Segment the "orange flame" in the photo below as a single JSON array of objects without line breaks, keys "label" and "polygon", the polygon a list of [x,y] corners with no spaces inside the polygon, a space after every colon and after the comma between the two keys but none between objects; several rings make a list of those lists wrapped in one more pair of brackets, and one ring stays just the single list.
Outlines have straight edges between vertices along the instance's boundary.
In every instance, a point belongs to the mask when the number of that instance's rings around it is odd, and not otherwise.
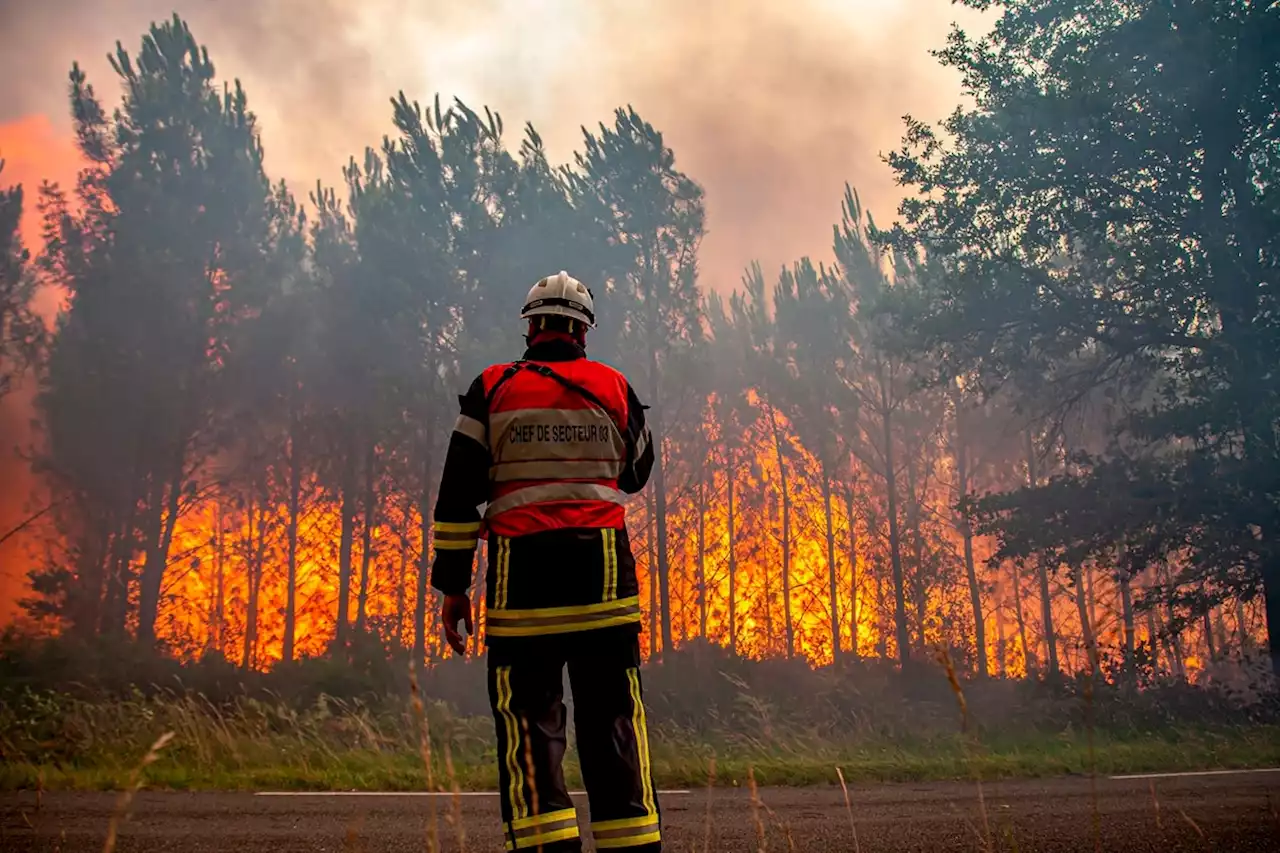
[{"label": "orange flame", "polygon": [[[244,661],[251,579],[260,571],[256,637],[247,662],[263,669],[282,657],[284,631],[287,505],[281,500],[259,508],[223,498],[221,505],[211,499],[182,518],[174,540],[158,631],[180,656],[192,658],[213,650],[238,663]],[[673,635],[678,645],[703,635],[714,643],[729,646],[729,552],[728,477],[719,430],[709,411],[702,437],[669,439],[676,459],[707,459],[705,472],[673,462],[669,525]],[[734,549],[738,652],[756,658],[785,654],[781,558],[780,470],[775,446],[762,416],[743,434],[741,459],[732,472],[735,494]],[[778,412],[784,434],[791,506],[790,601],[796,654],[819,666],[832,660],[825,503],[815,461]],[[854,632],[852,597],[857,588],[857,653],[863,656],[894,655],[893,592],[888,574],[885,535],[857,508],[851,523],[857,539],[851,544],[847,503],[837,498],[831,506],[842,648],[848,654]],[[387,641],[411,646],[420,521],[413,504],[395,495],[381,501],[370,537],[367,623]],[[312,481],[306,484],[297,558],[296,654],[317,655],[327,647],[336,628],[340,507]],[[982,589],[990,672],[1021,677],[1028,668],[1015,608],[1020,601],[1028,649],[1042,667],[1045,660],[1038,584],[1029,574],[1015,578],[1011,567],[987,568],[991,542],[975,540],[975,561]],[[922,622],[925,648],[941,644],[955,650],[973,642],[972,615],[967,580],[950,575],[924,589],[925,617],[909,613],[910,638],[918,646]],[[1089,666],[1073,592],[1054,578],[1052,609],[1062,670],[1075,673]],[[1099,571],[1091,577],[1090,615],[1100,646],[1116,649],[1124,643],[1118,585]],[[649,623],[648,519],[641,499],[629,513],[647,627]],[[364,535],[358,518],[353,544],[350,614],[355,622]],[[428,609],[428,648],[435,657],[443,652],[434,618],[434,597]],[[1193,676],[1201,665],[1191,628],[1182,666]],[[959,534],[942,524],[939,547],[959,554]],[[1135,625],[1137,643],[1150,640],[1141,616]],[[483,547],[477,559],[476,585],[483,584]],[[928,496],[935,506],[944,506],[945,494]],[[904,560],[910,573],[912,557],[904,540]],[[855,554],[857,585],[850,570],[851,554]]]},{"label": "orange flame", "polygon": [[[790,526],[782,531],[781,470],[764,400],[753,392],[748,399],[757,416],[742,433],[732,466],[724,457],[725,435],[708,400],[701,435],[668,437],[673,463],[669,506],[672,630],[678,644],[700,636],[729,645],[729,558],[736,564],[734,612],[739,653],[757,658],[786,653],[783,628],[789,603],[797,654],[818,665],[832,661],[826,504],[815,460],[782,414],[775,411],[786,457]],[[261,669],[283,657],[285,623],[288,506],[274,493],[265,506],[212,497],[192,508],[180,519],[172,543],[157,629],[176,654],[191,659],[211,651]],[[841,482],[831,508],[841,649],[865,656],[894,655],[893,592],[887,566],[885,532],[863,507],[882,505],[883,494],[860,494],[850,514]],[[387,640],[411,644],[421,520],[413,503],[397,496],[381,500],[370,536],[367,622]],[[296,655],[320,655],[336,632],[340,506],[308,481],[296,552]],[[1030,658],[1045,660],[1039,591],[1031,576],[1015,577],[1010,567],[987,568],[992,543],[979,539],[973,544],[983,596],[987,651],[993,673],[1026,674]],[[0,126],[1,185],[22,183],[27,191],[22,237],[34,254],[41,244],[35,196],[42,177],[70,186],[82,162],[72,142],[45,115],[30,115]],[[927,583],[922,591],[923,617],[911,616],[912,642],[953,645],[972,641],[972,610],[965,578]],[[1055,579],[1051,606],[1063,669],[1077,671],[1087,666],[1078,611],[1069,591]],[[1123,644],[1120,595],[1114,580],[1100,572],[1092,580],[1090,607],[1100,646]],[[26,467],[0,457],[0,532],[21,520],[22,508],[11,500],[25,493]],[[636,500],[629,513],[647,627],[651,574],[645,500]],[[358,519],[353,544],[350,614],[356,615],[364,536]],[[959,534],[944,524],[933,523],[939,549],[959,553]],[[18,596],[18,580],[0,577],[0,603],[12,610]],[[0,423],[26,421],[13,413],[31,403],[16,393],[0,413]],[[953,502],[937,478],[924,500],[926,506],[947,507]],[[438,655],[442,646],[431,606],[427,607],[429,648]],[[782,542],[789,544],[789,602],[782,592]],[[1193,649],[1183,656],[1183,667],[1194,674],[1206,658]],[[255,638],[247,638],[253,582],[257,581]],[[52,318],[59,298],[46,292],[39,305],[43,315]],[[12,567],[21,539],[5,543],[2,562]],[[1150,642],[1149,624],[1140,617],[1134,626],[1137,642]],[[1256,636],[1260,628],[1234,625],[1235,635]],[[731,480],[735,501],[731,537],[728,497]]]}]

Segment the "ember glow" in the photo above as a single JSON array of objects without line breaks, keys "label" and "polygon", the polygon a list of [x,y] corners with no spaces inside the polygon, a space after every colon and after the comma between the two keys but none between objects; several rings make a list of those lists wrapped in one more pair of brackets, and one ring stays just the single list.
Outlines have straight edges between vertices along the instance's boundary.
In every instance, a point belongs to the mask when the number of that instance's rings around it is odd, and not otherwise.
[{"label": "ember glow", "polygon": [[[729,538],[728,472],[718,449],[711,452],[700,499],[696,477],[672,472],[680,487],[670,512],[672,627],[678,645],[703,637],[729,648],[729,549],[733,549],[737,652],[752,658],[786,656],[787,607],[784,596],[781,480],[767,402],[752,394],[757,421],[748,429],[734,469],[734,539]],[[206,501],[184,514],[175,533],[157,632],[176,655],[193,660],[213,650],[234,662],[265,669],[282,658],[287,592],[287,501],[275,495],[253,504],[246,495]],[[896,654],[883,496],[855,488],[852,544],[846,483],[834,484],[833,519],[842,649],[850,651],[855,609],[858,656],[891,657]],[[789,585],[794,654],[820,666],[832,658],[824,502],[815,461],[775,410],[785,445],[790,500]],[[391,494],[379,499],[368,541],[366,619],[369,630],[389,645],[411,645],[420,517],[406,496]],[[336,635],[340,508],[314,481],[305,485],[297,552],[295,655],[322,655]],[[986,634],[992,670],[1016,677],[1027,673],[1023,641],[1042,667],[1047,658],[1038,589],[1032,571],[983,565],[991,545],[979,538],[976,557],[985,590]],[[920,656],[941,645],[962,661],[972,659],[972,619],[967,589],[959,577],[924,580],[908,560],[908,583],[924,597],[907,596],[910,634]],[[1113,652],[1124,646],[1121,592],[1110,575],[1094,570],[1085,576],[1087,606],[1100,646]],[[1088,663],[1074,591],[1058,576],[1051,580],[1058,653],[1064,671],[1087,671]],[[651,632],[651,522],[642,499],[632,502],[628,520],[639,567],[646,655],[661,643]],[[1185,629],[1165,668],[1196,674],[1205,660],[1203,631]],[[1224,638],[1244,634],[1256,640],[1260,616],[1250,607],[1216,613],[1214,631]],[[366,561],[362,516],[355,527],[349,612],[353,623],[360,618],[359,594]],[[429,654],[436,659],[446,654],[432,607],[428,609]],[[1158,615],[1136,620],[1136,643],[1148,643]],[[485,557],[483,542],[478,554],[474,598],[480,611]],[[709,417],[703,431],[709,447],[719,448],[719,426]],[[957,553],[961,539],[953,530],[933,546]],[[924,601],[923,621],[913,605]]]},{"label": "ember glow", "polygon": [[[584,131],[632,100],[679,156],[677,168],[705,189],[706,240],[694,238],[698,296],[728,292],[753,257],[772,272],[799,256],[829,259],[842,182],[855,178],[876,210],[890,215],[899,200],[891,175],[871,154],[899,143],[902,113],[943,114],[959,99],[957,80],[940,71],[925,49],[942,46],[953,9],[945,0],[879,0],[851,14],[846,4],[806,0],[794,16],[762,1],[726,20],[724,6],[657,3],[644,7],[554,2],[533,38],[503,24],[517,7],[505,2],[397,19],[389,3],[320,2],[310,14],[293,0],[266,0],[235,20],[192,19],[197,38],[208,28],[220,86],[237,74],[244,78],[273,177],[284,175],[297,196],[389,130],[388,96],[399,89],[427,103],[436,89],[500,108],[510,129],[529,119],[547,134],[548,162],[570,163]],[[784,401],[777,379],[737,375],[726,381],[748,404],[725,423],[713,380],[662,411],[671,633],[677,647],[702,638],[753,658],[796,656],[821,666],[841,656],[898,658],[895,596],[902,597],[912,658],[929,658],[939,646],[970,671],[977,668],[975,596],[992,672],[1018,676],[1042,669],[1053,656],[1067,672],[1088,669],[1088,635],[1112,659],[1130,642],[1149,646],[1162,670],[1196,672],[1224,646],[1256,643],[1264,623],[1260,600],[1227,600],[1187,623],[1166,607],[1134,616],[1126,603],[1166,580],[1149,569],[1124,588],[1107,567],[992,563],[996,543],[976,536],[968,561],[955,507],[960,497],[952,414],[943,404],[875,437],[869,424],[850,427],[865,448],[890,435],[885,474],[845,445],[824,475],[798,403]],[[242,444],[220,436],[190,460],[183,456],[199,430],[234,432],[214,396],[192,405],[206,421],[183,434],[185,410],[170,425],[179,465],[150,458],[122,475],[123,497],[104,487],[63,530],[46,518],[1,545],[0,599],[12,613],[27,569],[62,571],[76,581],[124,579],[125,626],[135,625],[146,551],[170,529],[155,634],[171,652],[189,660],[213,653],[250,669],[327,652],[339,632],[339,616],[391,648],[412,645],[423,544],[422,479],[435,481],[440,460],[422,445],[444,441],[451,411],[427,441],[402,422],[452,406],[463,364],[495,339],[492,328],[465,328],[465,308],[432,294],[429,368],[413,379],[450,384],[424,409],[416,398],[364,435],[379,472],[356,489],[329,470],[353,459],[351,435],[323,444],[294,476],[283,450],[266,460],[222,459]],[[72,191],[83,164],[66,123],[66,67],[108,14],[84,5],[74,33],[49,25],[44,7],[25,9],[14,21],[34,36],[11,55],[43,63],[65,34],[68,53],[58,73],[21,87],[18,114],[0,128],[1,180],[28,188],[22,239],[36,253],[41,247],[36,188],[47,178]],[[655,494],[652,490],[628,504],[628,521],[640,573],[646,655],[663,654],[656,582]],[[25,461],[0,455],[0,535],[41,509],[42,486]],[[207,362],[190,372],[203,380],[218,373],[238,322],[250,327],[262,306],[245,303],[238,315],[191,328]],[[0,435],[7,447],[33,445],[34,383],[2,401]],[[321,433],[346,417],[364,427],[361,394],[323,396],[302,402]],[[1014,489],[1027,481],[1028,456],[1001,447],[1000,472],[970,473],[970,491]],[[207,275],[213,286],[188,301],[227,307],[228,273],[200,254],[192,280]],[[119,95],[96,56],[89,65],[109,115]],[[433,595],[426,609],[427,654],[438,660],[443,654]],[[50,323],[66,299],[49,285],[35,307]],[[102,484],[88,465],[67,492],[75,498]],[[134,198],[140,233],[160,230],[150,206]],[[99,549],[80,577],[77,532]],[[167,381],[128,363],[120,383]],[[491,271],[460,256],[448,260],[477,281]],[[96,318],[104,338],[135,312]],[[349,598],[339,603],[340,563],[349,567]],[[358,237],[327,234],[359,257]],[[165,253],[134,234],[140,257]],[[666,346],[665,327],[637,348]],[[449,47],[422,57],[428,35]],[[485,557],[482,545],[476,569],[477,610]],[[501,144],[518,151],[519,135],[508,129]],[[789,381],[818,383],[822,367]],[[331,375],[348,365],[315,359]],[[307,22],[319,27],[315,45],[302,32]],[[655,389],[680,380],[661,376],[646,384]],[[364,393],[374,369],[351,383]],[[222,241],[206,253],[224,260]],[[124,3],[150,15],[151,3]],[[257,244],[238,247],[257,261]],[[205,198],[187,209],[207,213]],[[132,50],[132,31],[117,33]]]}]

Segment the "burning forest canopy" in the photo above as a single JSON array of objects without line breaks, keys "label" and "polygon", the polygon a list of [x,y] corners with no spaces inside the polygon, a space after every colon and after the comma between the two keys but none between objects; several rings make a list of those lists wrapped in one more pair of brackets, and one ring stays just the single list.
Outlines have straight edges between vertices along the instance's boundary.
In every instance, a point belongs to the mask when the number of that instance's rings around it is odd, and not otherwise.
[{"label": "burning forest canopy", "polygon": [[[1215,662],[1266,647],[1280,666],[1280,442],[1277,438],[1276,188],[1275,59],[1261,46],[1280,29],[1280,9],[1223,0],[1176,9],[1140,2],[1125,17],[1100,0],[1090,14],[1043,14],[1022,1],[1004,4],[1005,24],[975,42],[958,30],[940,60],[964,74],[971,104],[939,127],[911,120],[887,170],[910,192],[894,229],[881,230],[848,187],[827,263],[801,258],[775,271],[750,262],[733,292],[704,287],[698,275],[708,196],[658,129],[630,106],[584,136],[568,165],[558,166],[532,124],[515,134],[486,106],[395,97],[389,137],[347,162],[337,187],[318,182],[304,199],[270,176],[246,90],[221,76],[181,18],[154,25],[136,50],[112,55],[123,98],[110,105],[77,66],[69,89],[82,168],[75,180],[9,191],[0,201],[4,256],[0,365],[33,400],[36,432],[22,487],[4,486],[7,503],[29,500],[30,522],[12,537],[34,564],[22,623],[31,630],[134,636],[188,660],[211,654],[257,670],[368,638],[433,661],[444,655],[424,574],[432,551],[428,515],[459,393],[483,365],[519,354],[514,310],[535,278],[563,267],[595,287],[602,321],[588,342],[593,355],[626,371],[649,406],[664,477],[629,505],[651,657],[701,637],[750,657],[921,659],[941,648],[969,672],[1018,676],[1106,668],[1120,678],[1158,670],[1196,678]],[[30,258],[19,233],[23,205],[39,210],[43,250]],[[66,296],[56,327],[39,323],[38,298]],[[1236,75],[1220,83],[1228,52]]]}]

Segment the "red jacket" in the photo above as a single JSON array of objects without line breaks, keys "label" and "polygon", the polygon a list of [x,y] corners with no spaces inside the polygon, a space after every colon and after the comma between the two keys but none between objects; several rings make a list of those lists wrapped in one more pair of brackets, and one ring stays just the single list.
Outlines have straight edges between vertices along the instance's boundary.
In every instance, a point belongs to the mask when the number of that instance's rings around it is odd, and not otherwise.
[{"label": "red jacket", "polygon": [[[531,345],[520,361],[487,367],[460,400],[461,411],[451,438],[434,513],[436,558],[432,570],[432,586],[448,594],[464,592],[469,584],[476,541],[491,532],[502,537],[518,537],[560,529],[624,529],[624,496],[638,492],[646,483],[655,457],[642,406],[623,374],[603,363],[588,360],[581,348],[565,339],[554,338]],[[487,505],[482,519],[477,506]]]}]

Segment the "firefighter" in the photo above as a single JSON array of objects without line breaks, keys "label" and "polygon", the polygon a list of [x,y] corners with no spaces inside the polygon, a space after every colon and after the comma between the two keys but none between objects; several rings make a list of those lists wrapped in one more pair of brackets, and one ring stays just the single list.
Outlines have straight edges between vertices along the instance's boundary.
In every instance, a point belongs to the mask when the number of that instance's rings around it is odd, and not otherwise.
[{"label": "firefighter", "polygon": [[626,527],[623,499],[646,486],[655,454],[640,401],[622,373],[585,356],[585,334],[596,325],[592,294],[584,284],[563,272],[539,280],[529,292],[520,317],[528,322],[524,358],[486,368],[460,399],[461,411],[451,437],[434,512],[435,552],[431,582],[443,595],[441,617],[448,643],[461,656],[472,626],[469,594],[474,550],[480,537],[487,537],[486,626],[488,690],[496,727],[501,809],[508,850],[581,851],[577,816],[560,767],[567,743],[562,671],[567,667],[574,703],[574,725],[596,848],[660,851],[659,807],[652,777],[639,666],[640,609],[635,564]]}]

